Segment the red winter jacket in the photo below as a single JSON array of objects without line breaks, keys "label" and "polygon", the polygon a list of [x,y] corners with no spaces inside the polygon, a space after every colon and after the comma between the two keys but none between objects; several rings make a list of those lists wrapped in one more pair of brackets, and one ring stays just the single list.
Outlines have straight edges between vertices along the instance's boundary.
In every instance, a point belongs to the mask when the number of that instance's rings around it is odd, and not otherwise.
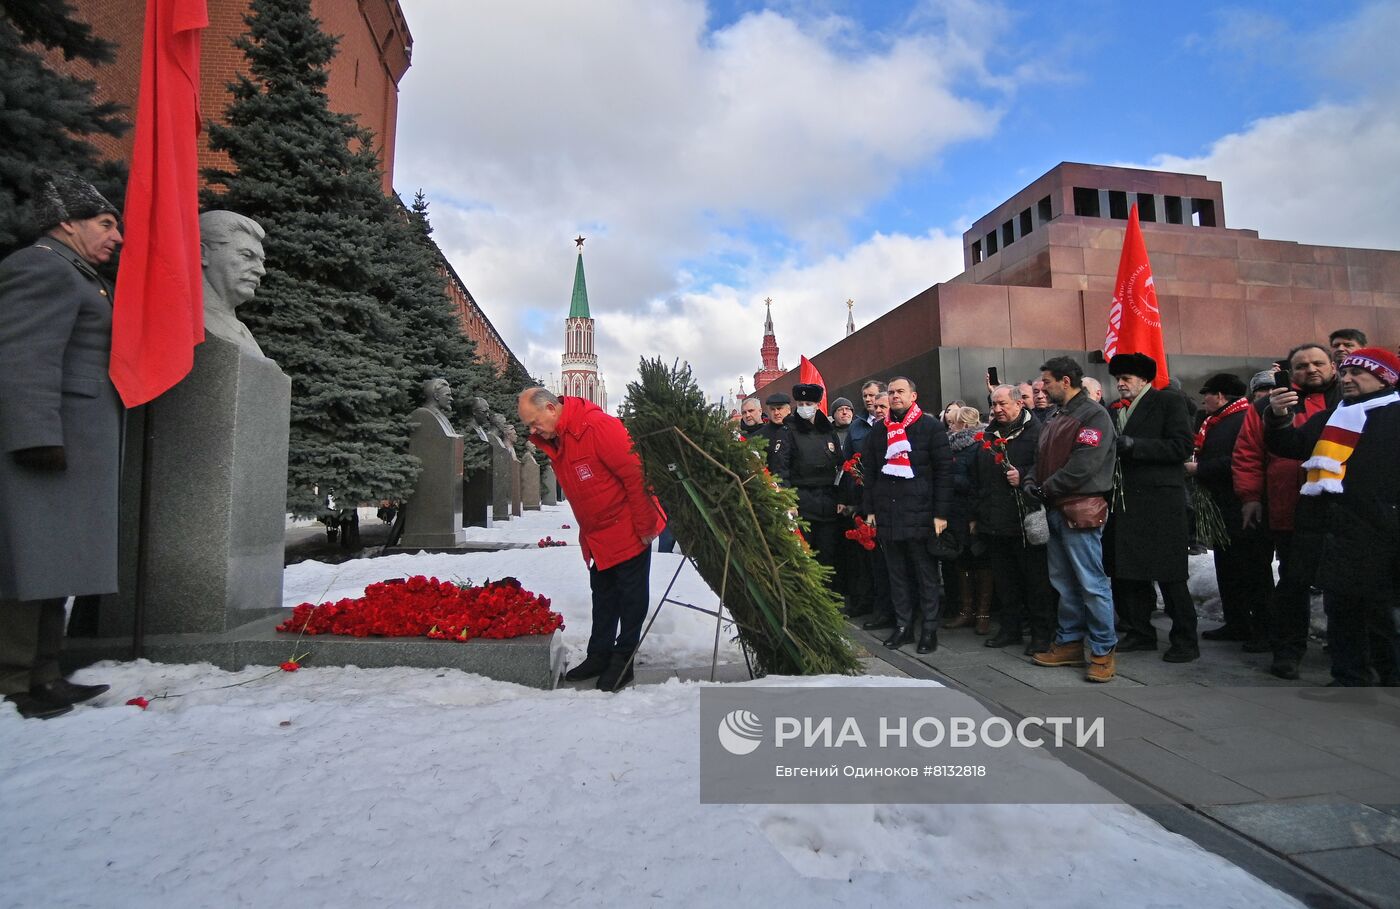
[{"label": "red winter jacket", "polygon": [[641,464],[624,424],[587,400],[567,396],[561,398],[562,412],[552,440],[532,433],[529,440],[549,457],[559,482],[579,524],[580,543],[584,559],[604,571],[640,554],[665,526],[666,518],[658,501],[646,490]]},{"label": "red winter jacket", "polygon": [[[1262,412],[1268,405],[1266,398],[1252,404],[1247,411],[1233,450],[1231,470],[1235,494],[1242,503],[1265,502],[1268,529],[1278,531],[1293,531],[1294,515],[1304,477],[1300,461],[1279,457],[1269,452],[1265,444]],[[1301,426],[1316,413],[1323,412],[1336,403],[1338,396],[1338,384],[1335,380],[1326,390],[1304,396],[1304,412],[1294,416],[1293,426]]]}]

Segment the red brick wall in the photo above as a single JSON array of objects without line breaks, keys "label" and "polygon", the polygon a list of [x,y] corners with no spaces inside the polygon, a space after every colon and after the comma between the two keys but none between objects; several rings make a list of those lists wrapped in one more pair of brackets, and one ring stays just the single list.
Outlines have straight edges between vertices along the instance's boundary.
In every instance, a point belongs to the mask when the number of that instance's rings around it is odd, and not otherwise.
[{"label": "red brick wall", "polygon": [[[397,0],[312,0],[312,10],[326,32],[341,37],[337,55],[331,64],[327,94],[332,110],[357,116],[361,124],[374,132],[384,167],[384,191],[390,192],[397,111],[398,82],[407,68],[412,39]],[[144,0],[73,0],[78,17],[90,23],[97,33],[120,44],[115,62],[96,71],[90,66],[54,55],[50,61],[55,68],[98,81],[98,98],[128,105],[134,118],[139,84],[145,5]],[[227,86],[245,66],[245,56],[231,42],[247,29],[243,19],[249,7],[247,0],[208,0],[210,23],[203,36],[201,79],[202,107],[206,120],[221,120],[230,100]],[[105,139],[98,144],[104,154],[114,157],[130,157],[132,133],[120,139]],[[201,138],[200,167],[229,166],[226,156],[208,151],[207,135]]]}]

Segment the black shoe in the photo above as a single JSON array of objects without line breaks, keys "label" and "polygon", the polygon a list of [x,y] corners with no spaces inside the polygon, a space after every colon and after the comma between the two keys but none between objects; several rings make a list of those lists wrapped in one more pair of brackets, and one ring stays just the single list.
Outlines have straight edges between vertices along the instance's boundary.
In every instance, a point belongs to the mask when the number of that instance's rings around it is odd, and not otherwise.
[{"label": "black shoe", "polygon": [[599,676],[609,667],[611,653],[600,653],[598,654],[588,654],[584,661],[566,673],[564,679],[569,682],[583,681]]},{"label": "black shoe", "polygon": [[1119,639],[1116,649],[1118,653],[1141,651],[1156,651],[1158,646],[1157,640],[1135,635],[1128,635]]},{"label": "black shoe", "polygon": [[1241,642],[1249,640],[1250,635],[1246,630],[1225,625],[1201,633],[1201,639],[1211,641],[1222,641]]},{"label": "black shoe", "polygon": [[922,633],[919,638],[916,650],[920,654],[926,654],[937,650],[938,644],[937,634],[935,630],[930,630]]},{"label": "black shoe", "polygon": [[895,628],[896,624],[893,618],[886,617],[884,618],[877,618],[862,624],[862,629],[868,631],[881,630]]},{"label": "black shoe", "polygon": [[1030,641],[1023,650],[1023,654],[1028,656],[1037,653],[1047,652],[1051,646],[1051,640],[1048,638],[1037,638],[1033,636]]},{"label": "black shoe", "polygon": [[1241,648],[1244,653],[1267,653],[1272,652],[1273,648],[1271,644],[1268,640],[1251,640],[1245,642]]},{"label": "black shoe", "polygon": [[886,648],[895,649],[914,640],[914,633],[912,627],[905,626],[903,627],[896,627],[894,633],[882,643]]},{"label": "black shoe", "polygon": [[80,685],[61,678],[55,681],[31,687],[30,694],[41,701],[54,704],[69,705],[80,703],[91,699],[109,690],[110,686],[105,684],[91,685]]},{"label": "black shoe", "polygon": [[1279,678],[1287,680],[1298,680],[1300,676],[1297,662],[1286,659],[1276,659],[1271,666],[1269,670],[1271,674]]},{"label": "black shoe", "polygon": [[1173,645],[1164,653],[1162,659],[1167,662],[1176,663],[1183,663],[1197,660],[1200,656],[1200,652],[1198,648],[1190,647],[1182,647]]},{"label": "black shoe", "polygon": [[1019,630],[1004,625],[995,635],[984,641],[984,647],[1001,648],[1013,645],[1018,645],[1023,641]]},{"label": "black shoe", "polygon": [[21,717],[28,719],[51,719],[70,712],[72,708],[71,704],[55,703],[41,700],[23,692],[5,696],[4,701],[14,704]]},{"label": "black shoe", "polygon": [[634,677],[631,652],[614,652],[611,656],[607,667],[598,678],[597,688],[601,690],[615,692],[632,682]]}]

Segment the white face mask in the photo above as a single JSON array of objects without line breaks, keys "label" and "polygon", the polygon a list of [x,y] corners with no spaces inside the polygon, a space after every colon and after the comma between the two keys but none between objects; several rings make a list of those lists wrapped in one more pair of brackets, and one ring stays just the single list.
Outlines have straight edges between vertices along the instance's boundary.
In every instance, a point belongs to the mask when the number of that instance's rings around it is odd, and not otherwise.
[{"label": "white face mask", "polygon": [[806,420],[811,420],[814,416],[817,410],[816,405],[810,404],[804,404],[796,406],[796,411],[799,417]]}]

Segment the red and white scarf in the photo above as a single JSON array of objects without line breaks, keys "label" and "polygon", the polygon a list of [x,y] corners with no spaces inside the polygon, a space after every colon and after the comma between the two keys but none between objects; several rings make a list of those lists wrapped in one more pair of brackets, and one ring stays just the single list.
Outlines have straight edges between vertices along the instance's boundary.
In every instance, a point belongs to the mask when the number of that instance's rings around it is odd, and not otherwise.
[{"label": "red and white scarf", "polygon": [[1350,403],[1342,402],[1328,419],[1309,459],[1300,465],[1307,470],[1307,479],[1300,491],[1303,496],[1316,496],[1325,493],[1342,493],[1346,472],[1346,465],[1363,433],[1370,411],[1376,408],[1400,404],[1400,395],[1393,392],[1362,402]]},{"label": "red and white scarf", "polygon": [[1208,416],[1204,419],[1194,438],[1194,453],[1199,457],[1208,433],[1213,426],[1230,416],[1246,409],[1250,406],[1249,400],[1241,396],[1215,413]]},{"label": "red and white scarf", "polygon": [[917,421],[924,414],[915,402],[907,412],[903,420],[897,423],[887,421],[887,439],[886,462],[882,468],[882,473],[903,478],[912,478],[914,475],[909,456],[911,445],[907,438],[907,428]]}]

